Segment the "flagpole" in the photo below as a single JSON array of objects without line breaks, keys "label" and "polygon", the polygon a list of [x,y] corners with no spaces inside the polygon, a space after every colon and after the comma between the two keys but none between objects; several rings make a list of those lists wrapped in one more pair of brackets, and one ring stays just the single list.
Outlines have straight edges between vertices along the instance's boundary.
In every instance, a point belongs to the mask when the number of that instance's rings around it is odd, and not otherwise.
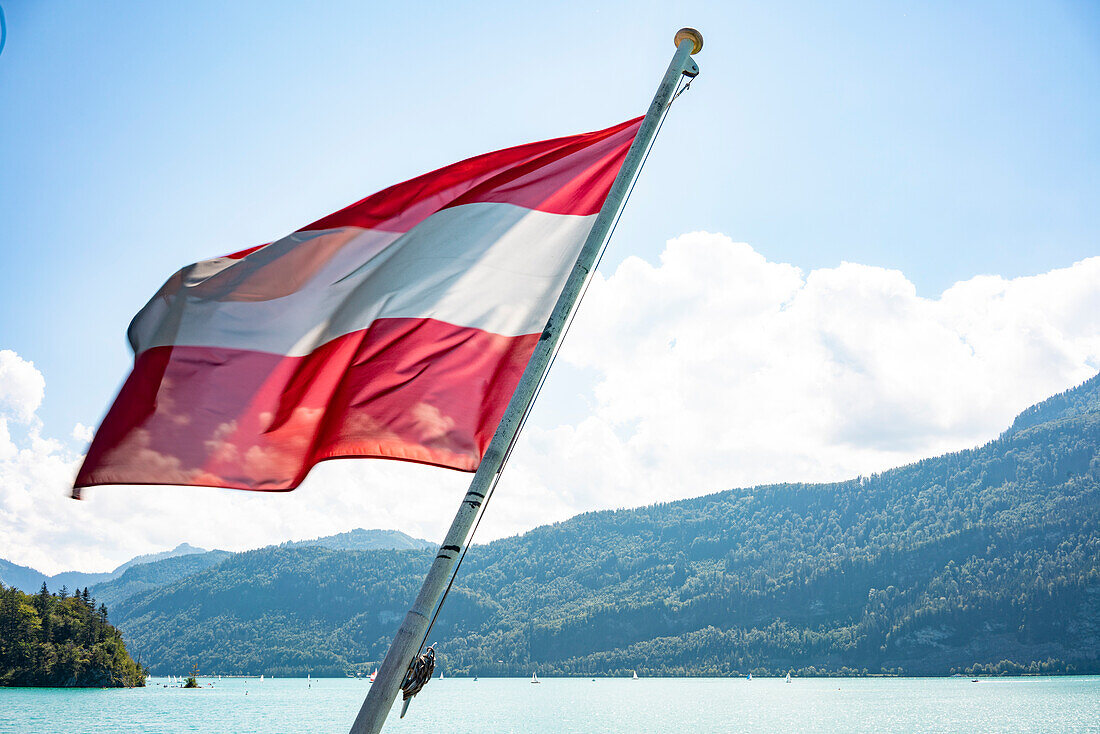
[{"label": "flagpole", "polygon": [[702,35],[694,29],[684,27],[674,36],[677,48],[622,166],[597,217],[526,368],[414,603],[401,624],[349,734],[378,734],[400,689],[412,659],[418,654],[433,614],[442,599],[483,504],[495,483],[551,362],[578,301],[607,242],[683,76],[695,77],[700,71],[691,56],[702,49]]}]

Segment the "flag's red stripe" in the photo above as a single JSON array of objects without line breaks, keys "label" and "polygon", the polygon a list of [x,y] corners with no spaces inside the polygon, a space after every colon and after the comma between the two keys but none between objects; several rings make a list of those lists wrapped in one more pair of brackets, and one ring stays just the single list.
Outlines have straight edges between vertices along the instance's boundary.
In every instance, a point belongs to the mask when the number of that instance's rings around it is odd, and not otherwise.
[{"label": "flag's red stripe", "polygon": [[538,334],[508,337],[427,319],[379,319],[367,329],[337,338],[306,357],[291,357],[251,351],[200,347],[157,347],[143,352],[95,437],[75,485],[79,487],[102,484],[178,484],[282,491],[296,487],[318,460],[341,457],[374,457],[406,460],[471,471],[477,467],[537,341]]},{"label": "flag's red stripe", "polygon": [[271,243],[265,243],[264,244],[253,246],[224,256],[231,259],[242,259],[248,255],[266,246]]},{"label": "flag's red stripe", "polygon": [[312,223],[298,231],[311,231],[351,226],[404,233],[434,212],[452,206],[476,202],[502,202],[556,214],[589,215],[599,212],[643,118],[637,118],[601,131],[523,145],[474,157],[393,186]]}]

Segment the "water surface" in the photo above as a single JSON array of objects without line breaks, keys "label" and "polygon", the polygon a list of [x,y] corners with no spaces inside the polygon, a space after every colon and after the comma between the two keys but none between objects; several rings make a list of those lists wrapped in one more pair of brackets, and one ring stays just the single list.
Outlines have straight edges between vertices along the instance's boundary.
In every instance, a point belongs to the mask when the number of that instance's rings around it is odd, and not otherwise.
[{"label": "water surface", "polygon": [[[527,679],[434,679],[413,702],[407,718],[397,720],[398,706],[384,731],[447,733],[520,732],[538,734],[576,732],[928,732],[1100,732],[1100,676],[965,679],[795,679],[788,685],[781,679],[544,679],[536,686]],[[80,690],[64,689],[0,689],[0,733],[49,732],[175,734],[185,732],[288,734],[346,733],[370,685],[364,680],[334,679],[200,679],[207,687],[197,690],[162,687],[168,680],[154,677],[145,689]]]}]

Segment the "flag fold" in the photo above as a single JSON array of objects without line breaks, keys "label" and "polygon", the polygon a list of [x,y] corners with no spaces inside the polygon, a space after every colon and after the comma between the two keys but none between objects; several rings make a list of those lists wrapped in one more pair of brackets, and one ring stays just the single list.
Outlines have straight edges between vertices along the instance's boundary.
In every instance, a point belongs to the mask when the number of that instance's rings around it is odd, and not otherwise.
[{"label": "flag fold", "polygon": [[381,191],[273,243],[187,266],[172,276],[132,321],[128,334],[135,356],[133,369],[96,433],[74,487],[108,484],[165,484],[215,486],[257,490],[295,489],[317,461],[342,457],[371,457],[404,460],[470,471],[476,469],[642,121],[638,118],[602,131],[524,145],[471,158]]}]

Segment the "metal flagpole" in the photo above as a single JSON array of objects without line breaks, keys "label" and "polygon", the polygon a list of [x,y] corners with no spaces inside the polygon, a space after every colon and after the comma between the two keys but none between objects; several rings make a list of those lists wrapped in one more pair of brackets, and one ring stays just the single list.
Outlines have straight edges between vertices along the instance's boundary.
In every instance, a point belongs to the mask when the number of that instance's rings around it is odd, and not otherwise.
[{"label": "metal flagpole", "polygon": [[618,218],[683,76],[695,77],[700,71],[691,56],[702,49],[702,35],[694,29],[684,28],[675,35],[677,49],[617,176],[586,240],[537,345],[415,601],[395,637],[351,729],[351,734],[377,734],[385,721],[413,659],[419,652],[432,617],[448,586],[483,503],[493,487],[563,336],[568,322]]}]

